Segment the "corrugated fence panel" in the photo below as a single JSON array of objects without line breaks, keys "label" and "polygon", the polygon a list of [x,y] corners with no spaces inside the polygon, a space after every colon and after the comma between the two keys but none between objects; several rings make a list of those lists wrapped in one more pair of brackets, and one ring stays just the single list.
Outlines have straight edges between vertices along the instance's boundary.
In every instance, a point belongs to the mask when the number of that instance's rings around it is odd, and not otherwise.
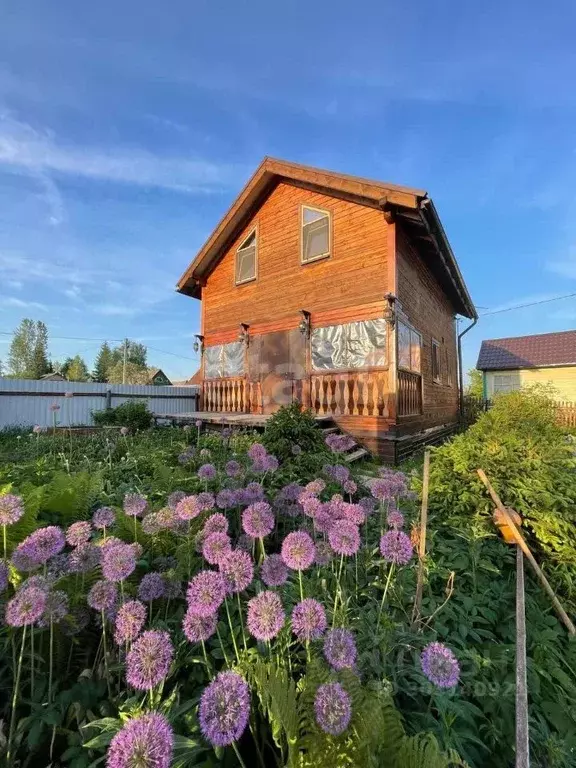
[{"label": "corrugated fence panel", "polygon": [[56,424],[62,426],[84,426],[93,424],[91,412],[105,409],[108,397],[113,407],[135,399],[145,400],[153,414],[181,414],[195,411],[199,389],[195,386],[182,387],[46,381],[0,378],[0,429],[11,426],[53,426],[52,405],[59,405],[56,415]]}]

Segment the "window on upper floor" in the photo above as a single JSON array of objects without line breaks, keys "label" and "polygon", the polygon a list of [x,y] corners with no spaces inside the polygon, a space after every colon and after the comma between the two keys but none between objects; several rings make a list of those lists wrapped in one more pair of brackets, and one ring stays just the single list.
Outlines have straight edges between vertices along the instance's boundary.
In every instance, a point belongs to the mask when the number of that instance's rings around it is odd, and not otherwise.
[{"label": "window on upper floor", "polygon": [[397,325],[398,365],[399,368],[415,373],[421,374],[421,335],[413,328],[406,323],[398,320]]},{"label": "window on upper floor", "polygon": [[239,285],[256,279],[257,273],[257,231],[255,229],[246,237],[237,250],[236,255],[236,260],[235,283]]},{"label": "window on upper floor", "polygon": [[330,256],[331,248],[331,217],[328,211],[306,206],[302,206],[301,213],[301,263],[307,263]]},{"label": "window on upper floor", "polygon": [[440,342],[433,338],[431,350],[432,350],[432,377],[434,382],[439,383],[441,382],[441,371]]}]

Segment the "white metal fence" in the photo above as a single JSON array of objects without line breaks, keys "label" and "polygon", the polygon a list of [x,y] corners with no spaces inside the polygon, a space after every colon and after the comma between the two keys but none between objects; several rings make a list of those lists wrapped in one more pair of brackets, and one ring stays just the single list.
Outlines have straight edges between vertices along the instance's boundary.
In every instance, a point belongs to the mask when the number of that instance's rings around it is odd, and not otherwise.
[{"label": "white metal fence", "polygon": [[[0,377],[0,429],[11,426],[53,426],[54,412],[58,426],[85,426],[94,424],[90,413],[136,399],[145,400],[150,410],[155,414],[183,414],[197,410],[199,388],[195,386],[159,386],[45,381],[41,380],[11,379]],[[53,405],[60,406],[57,410],[50,410]]]}]

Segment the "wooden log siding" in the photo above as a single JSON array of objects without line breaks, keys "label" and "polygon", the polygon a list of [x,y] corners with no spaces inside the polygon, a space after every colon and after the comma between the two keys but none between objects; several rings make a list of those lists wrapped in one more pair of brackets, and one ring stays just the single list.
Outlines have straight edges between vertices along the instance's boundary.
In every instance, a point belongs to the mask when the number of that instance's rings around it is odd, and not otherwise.
[{"label": "wooden log siding", "polygon": [[349,373],[343,372],[312,373],[310,388],[311,409],[318,415],[351,416],[373,416],[388,417],[390,410],[390,397],[388,387],[388,370]]}]

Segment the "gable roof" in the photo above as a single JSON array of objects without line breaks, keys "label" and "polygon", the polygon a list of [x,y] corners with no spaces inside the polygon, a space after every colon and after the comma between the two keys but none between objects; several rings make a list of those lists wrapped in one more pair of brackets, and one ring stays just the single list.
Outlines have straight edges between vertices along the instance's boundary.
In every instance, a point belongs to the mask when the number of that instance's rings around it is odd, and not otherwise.
[{"label": "gable roof", "polygon": [[395,219],[400,221],[411,237],[418,238],[419,251],[451,300],[456,312],[470,318],[476,318],[477,314],[433,203],[424,190],[401,186],[306,166],[266,156],[178,282],[177,292],[200,299],[202,286],[232,241],[267,195],[281,181],[349,200],[358,204],[391,212]]},{"label": "gable roof", "polygon": [[159,368],[153,368],[148,370],[148,381],[153,381],[159,374],[163,375],[161,376],[168,381],[170,381],[164,372]]},{"label": "gable roof", "polygon": [[576,365],[576,330],[560,332],[490,340],[483,341],[481,347],[476,368],[482,370],[498,370],[561,366],[566,365]]}]

